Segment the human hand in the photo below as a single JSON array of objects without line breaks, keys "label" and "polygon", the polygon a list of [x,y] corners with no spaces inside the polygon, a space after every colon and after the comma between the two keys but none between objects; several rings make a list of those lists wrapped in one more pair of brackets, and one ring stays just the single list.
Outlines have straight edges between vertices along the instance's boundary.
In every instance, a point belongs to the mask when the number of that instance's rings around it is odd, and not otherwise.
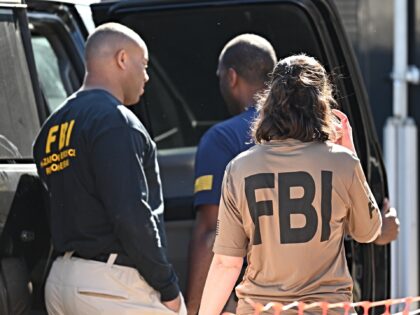
[{"label": "human hand", "polygon": [[176,313],[177,313],[180,311],[181,305],[181,298],[179,294],[175,299],[168,301],[162,302],[163,305],[172,311]]},{"label": "human hand", "polygon": [[352,132],[352,128],[346,115],[341,111],[336,109],[332,109],[333,114],[340,119],[341,125],[336,127],[337,128],[336,132],[341,135],[341,136],[336,139],[333,142],[336,144],[342,145],[350,150],[355,154],[357,154],[354,145]]},{"label": "human hand", "polygon": [[378,237],[374,242],[377,245],[385,245],[396,239],[398,237],[400,224],[399,220],[397,216],[397,212],[395,208],[391,207],[387,198],[385,198],[383,203],[382,212],[382,226],[381,233]]}]

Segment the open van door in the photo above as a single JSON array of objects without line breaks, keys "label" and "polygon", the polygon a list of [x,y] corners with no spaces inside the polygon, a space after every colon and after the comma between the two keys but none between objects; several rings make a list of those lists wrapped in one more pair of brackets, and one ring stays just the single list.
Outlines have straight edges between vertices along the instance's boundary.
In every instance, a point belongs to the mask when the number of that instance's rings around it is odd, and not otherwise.
[{"label": "open van door", "polygon": [[0,4],[0,163],[0,314],[28,314],[31,307],[31,296],[41,294],[41,289],[45,267],[45,258],[48,254],[49,248],[49,236],[48,227],[42,194],[42,187],[36,175],[35,166],[32,162],[32,143],[39,129],[42,118],[45,114],[37,78],[30,40],[30,34],[27,18],[27,6],[20,1],[2,0]]},{"label": "open van door", "polygon": [[[120,22],[137,31],[145,40],[149,48],[150,60],[149,72],[150,79],[141,102],[134,110],[148,128],[158,147],[166,210],[165,214],[169,246],[169,256],[179,274],[183,290],[186,283],[188,247],[190,234],[194,220],[194,212],[192,208],[195,148],[204,132],[215,123],[229,117],[218,90],[218,82],[215,74],[220,50],[229,39],[241,33],[256,33],[268,39],[273,45],[280,58],[293,54],[304,52],[319,59],[331,74],[336,87],[336,98],[340,106],[349,117],[352,123],[356,147],[370,185],[379,204],[388,194],[384,167],[380,150],[374,129],[369,106],[359,69],[335,7],[330,0],[280,0],[262,1],[240,0],[214,0],[210,1],[196,0],[134,0],[130,1],[110,1],[91,5],[96,25],[112,21]],[[389,259],[387,246],[381,247],[372,244],[362,245],[350,240],[345,240],[350,269],[355,281],[355,300],[379,300],[389,297]]]}]

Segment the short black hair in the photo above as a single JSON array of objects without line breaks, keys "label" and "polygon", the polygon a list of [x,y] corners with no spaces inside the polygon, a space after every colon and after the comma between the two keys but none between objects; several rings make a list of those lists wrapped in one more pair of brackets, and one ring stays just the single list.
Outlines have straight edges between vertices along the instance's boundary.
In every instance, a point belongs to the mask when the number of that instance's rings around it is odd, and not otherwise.
[{"label": "short black hair", "polygon": [[220,54],[219,63],[225,68],[232,68],[243,78],[248,82],[252,84],[256,84],[260,85],[265,83],[269,79],[268,75],[273,69],[277,61],[277,59],[275,51],[271,44],[264,38],[258,35],[252,34],[242,34],[234,38],[227,43]]},{"label": "short black hair", "polygon": [[94,31],[88,38],[85,44],[85,60],[94,59],[101,55],[101,53],[114,53],[115,49],[119,49],[122,42],[126,43],[129,42],[146,47],[146,45],[139,35],[131,29],[121,24],[111,22],[100,25]]}]

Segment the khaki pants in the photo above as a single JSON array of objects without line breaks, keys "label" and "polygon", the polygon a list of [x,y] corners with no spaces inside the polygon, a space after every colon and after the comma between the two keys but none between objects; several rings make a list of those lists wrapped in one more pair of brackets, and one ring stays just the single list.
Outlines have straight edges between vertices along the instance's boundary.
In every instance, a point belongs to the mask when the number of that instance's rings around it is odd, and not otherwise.
[{"label": "khaki pants", "polygon": [[[53,315],[147,315],[172,315],[177,314],[164,306],[160,300],[160,294],[148,285],[145,280],[141,277],[136,269],[112,264],[118,255],[112,253],[107,263],[71,257],[71,253],[67,253],[62,257],[57,258],[54,262],[46,283],[45,292],[45,297],[48,314]],[[185,315],[187,311],[183,300],[179,314]]]}]

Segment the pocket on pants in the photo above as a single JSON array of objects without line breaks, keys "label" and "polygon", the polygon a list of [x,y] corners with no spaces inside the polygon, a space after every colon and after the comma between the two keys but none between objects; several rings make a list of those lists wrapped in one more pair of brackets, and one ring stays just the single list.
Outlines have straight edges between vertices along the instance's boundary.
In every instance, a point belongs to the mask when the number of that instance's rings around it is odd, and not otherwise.
[{"label": "pocket on pants", "polygon": [[116,300],[128,300],[129,296],[126,292],[122,291],[115,290],[99,289],[94,288],[78,287],[77,289],[77,293],[84,296],[91,297]]},{"label": "pocket on pants", "polygon": [[185,302],[182,294],[180,295],[181,299],[181,303],[180,308],[178,312],[173,311],[168,308],[161,302],[162,306],[171,313],[175,315],[186,315],[187,313]]},{"label": "pocket on pants", "polygon": [[172,310],[167,307],[162,303],[161,302],[161,306],[163,306],[164,310],[171,314],[175,315],[179,315],[180,313],[181,312],[176,312]]}]

